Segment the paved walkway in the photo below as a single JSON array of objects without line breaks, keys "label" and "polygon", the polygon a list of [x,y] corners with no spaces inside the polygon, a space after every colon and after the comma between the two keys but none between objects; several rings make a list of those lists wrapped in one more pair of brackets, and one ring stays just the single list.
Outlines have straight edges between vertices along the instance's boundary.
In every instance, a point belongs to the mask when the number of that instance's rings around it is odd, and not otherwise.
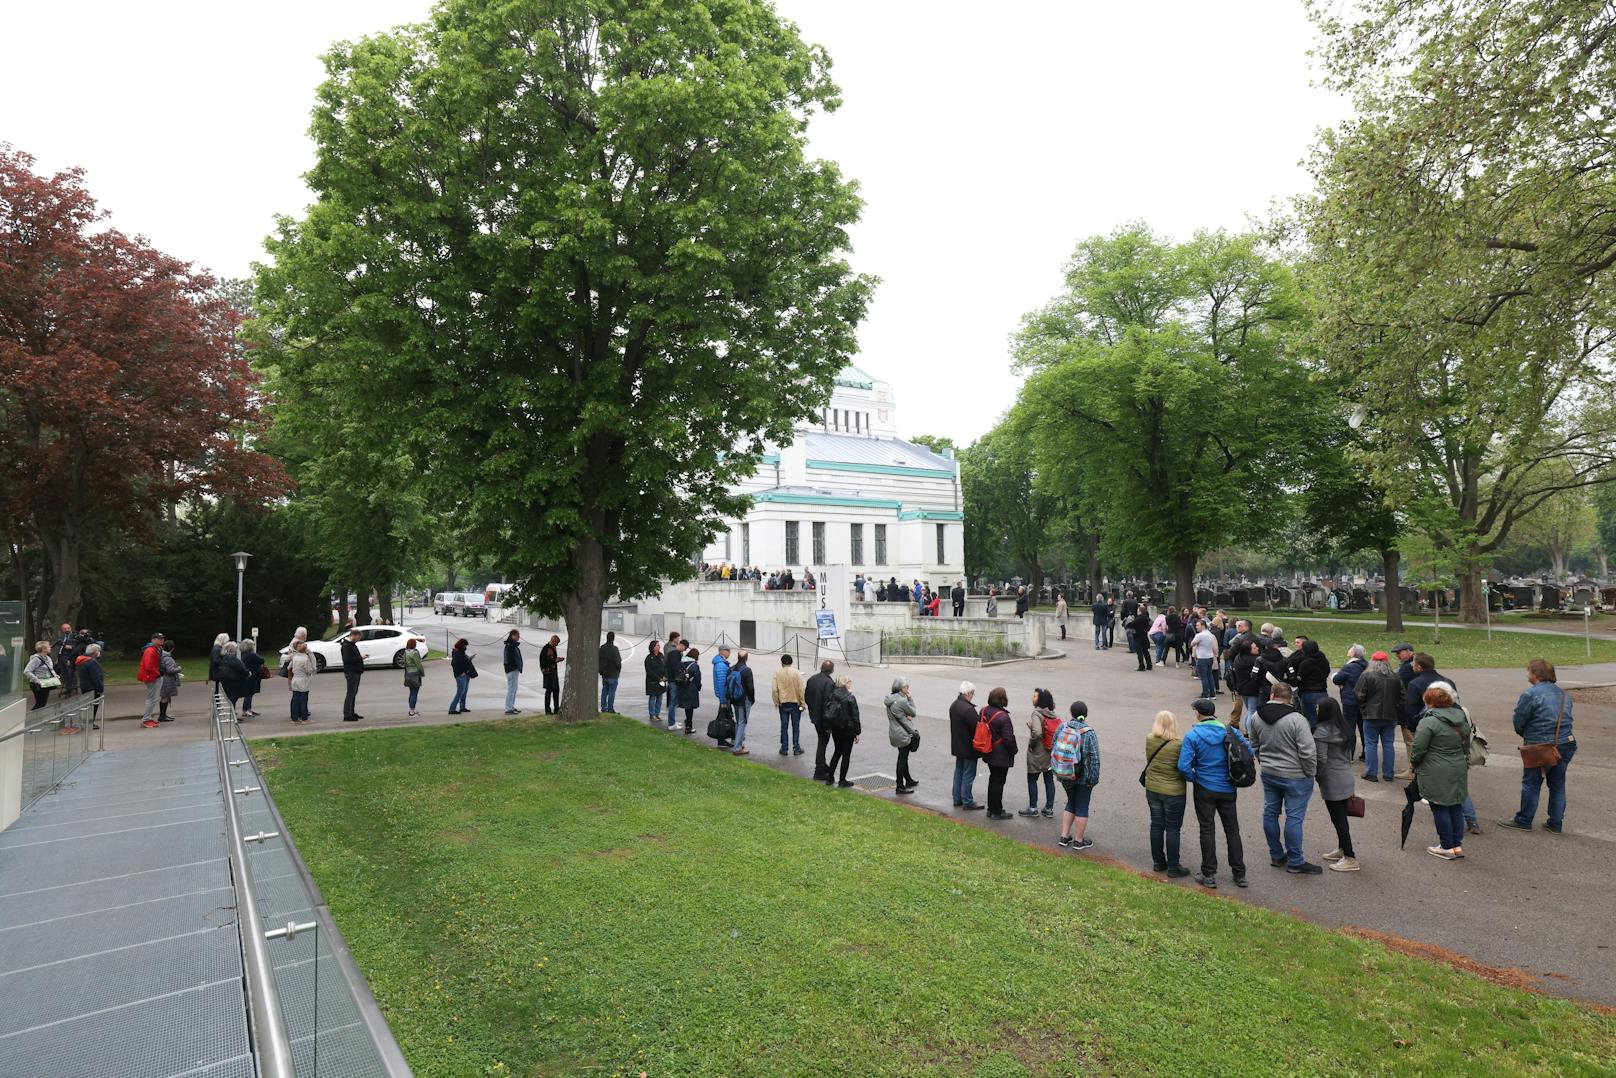
[{"label": "paved walkway", "polygon": [[[1486,833],[1466,838],[1466,859],[1449,864],[1423,852],[1436,839],[1428,810],[1420,809],[1406,850],[1397,848],[1402,785],[1358,783],[1369,814],[1352,824],[1362,872],[1299,878],[1267,866],[1261,827],[1261,794],[1248,789],[1240,797],[1241,826],[1252,887],[1236,892],[1223,865],[1221,895],[1300,915],[1330,927],[1357,926],[1447,948],[1489,966],[1523,970],[1545,991],[1616,1004],[1616,923],[1610,917],[1610,881],[1616,877],[1616,804],[1603,795],[1616,779],[1616,707],[1589,700],[1575,706],[1579,751],[1571,770],[1566,836],[1499,830],[1493,820],[1511,814],[1518,803],[1520,778],[1508,716],[1525,683],[1521,670],[1450,671],[1494,749],[1491,765],[1471,772],[1472,791]],[[1104,779],[1095,794],[1089,834],[1097,844],[1091,852],[1149,874],[1148,813],[1136,777],[1144,763],[1143,741],[1157,709],[1168,708],[1186,720],[1197,683],[1179,668],[1136,674],[1133,657],[1120,647],[1100,654],[1079,639],[1065,659],[975,669],[947,667],[852,668],[866,729],[849,772],[879,795],[996,830],[1020,841],[1053,846],[1059,823],[1037,819],[988,823],[979,813],[958,813],[951,806],[946,710],[962,677],[977,683],[979,705],[993,685],[1005,686],[1017,721],[1025,719],[1034,687],[1051,688],[1062,708],[1076,696],[1086,700],[1103,745]],[[419,718],[407,718],[398,672],[367,673],[359,700],[364,723],[340,723],[341,677],[318,677],[313,695],[314,725],[297,729],[288,724],[285,682],[272,681],[258,700],[263,716],[245,724],[250,736],[279,736],[501,718],[504,681],[496,674],[473,681],[470,716],[447,716],[451,682],[442,664],[430,664]],[[880,702],[899,673],[912,681],[924,747],[910,765],[922,784],[914,796],[898,798],[889,791],[897,753],[888,744]],[[108,746],[206,738],[205,692],[182,690],[179,721],[152,731],[128,721],[109,724]],[[778,720],[767,705],[754,710],[748,760],[807,777],[812,771],[812,731],[804,724],[808,756],[778,756]],[[1315,798],[1307,819],[1305,849],[1312,860],[1336,844],[1327,816]],[[645,703],[638,662],[629,662],[618,693],[619,711],[644,717]],[[1564,667],[1566,685],[1616,682],[1616,664]],[[524,679],[517,703],[531,715],[543,706],[535,670]],[[1025,805],[1025,772],[1017,769],[1007,785],[1006,803],[1012,812]],[[1185,828],[1184,864],[1199,862],[1193,812]],[[779,657],[760,654],[754,662],[760,687],[768,684]],[[714,708],[709,694],[697,716],[698,738]],[[976,796],[985,800],[986,768],[978,774]],[[1164,881],[1163,886],[1195,887],[1191,881]],[[498,653],[483,643],[484,662]]]},{"label": "paved walkway", "polygon": [[138,1074],[152,1078],[252,1078],[254,1068],[248,1042],[242,966],[216,749],[207,741],[96,753],[0,835],[0,1035],[0,1074],[43,1078]]}]

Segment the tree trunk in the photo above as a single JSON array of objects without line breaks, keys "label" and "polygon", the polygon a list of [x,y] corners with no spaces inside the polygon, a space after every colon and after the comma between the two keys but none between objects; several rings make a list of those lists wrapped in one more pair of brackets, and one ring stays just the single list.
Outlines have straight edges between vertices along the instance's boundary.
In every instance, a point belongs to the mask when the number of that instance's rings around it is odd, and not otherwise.
[{"label": "tree trunk", "polygon": [[1085,530],[1084,535],[1087,572],[1090,588],[1091,598],[1100,594],[1104,587],[1104,582],[1098,550],[1098,536]]},{"label": "tree trunk", "polygon": [[391,585],[385,583],[378,586],[376,590],[379,604],[379,616],[382,624],[394,624]]},{"label": "tree trunk", "polygon": [[336,597],[336,604],[338,615],[338,625],[345,628],[349,625],[350,617],[350,612],[347,597],[347,589],[345,585],[338,590]]},{"label": "tree trunk", "polygon": [[41,600],[42,626],[54,627],[64,623],[77,625],[82,599],[82,577],[80,571],[80,552],[76,538],[70,535],[44,537],[44,546],[51,569],[52,583],[47,599],[42,592]]},{"label": "tree trunk", "polygon": [[447,571],[446,590],[453,591],[457,589],[457,574],[455,569],[451,566]]},{"label": "tree trunk", "polygon": [[373,623],[370,601],[370,590],[368,586],[361,585],[357,592],[357,600],[355,610],[355,625],[369,625]]},{"label": "tree trunk", "polygon": [[607,588],[603,548],[597,540],[581,539],[573,550],[572,563],[578,583],[576,589],[562,597],[563,614],[568,634],[568,640],[560,718],[564,722],[588,721],[599,716],[599,652],[602,622],[602,606]]},{"label": "tree trunk", "polygon": [[1610,575],[1609,570],[1608,553],[1602,549],[1599,549],[1594,552],[1599,564],[1599,576],[1601,580],[1608,580]]},{"label": "tree trunk", "polygon": [[1554,580],[1557,584],[1564,583],[1568,576],[1568,550],[1562,546],[1551,545],[1550,550],[1552,575]]},{"label": "tree trunk", "polygon": [[1478,623],[1485,621],[1484,596],[1481,588],[1483,572],[1480,557],[1470,556],[1462,560],[1459,580],[1460,590],[1459,622]]},{"label": "tree trunk", "polygon": [[1394,635],[1404,631],[1400,592],[1400,551],[1394,548],[1388,548],[1381,552],[1383,560],[1383,573],[1385,580],[1385,606],[1384,611],[1387,633]]},{"label": "tree trunk", "polygon": [[1195,604],[1195,574],[1198,556],[1195,552],[1183,552],[1174,555],[1175,583],[1175,603],[1181,607]]}]

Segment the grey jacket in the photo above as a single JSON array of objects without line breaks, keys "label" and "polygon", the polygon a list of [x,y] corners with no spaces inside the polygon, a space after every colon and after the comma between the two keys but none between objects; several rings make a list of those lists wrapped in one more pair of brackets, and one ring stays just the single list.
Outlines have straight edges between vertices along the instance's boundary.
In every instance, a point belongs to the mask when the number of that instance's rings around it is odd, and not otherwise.
[{"label": "grey jacket", "polygon": [[159,654],[159,668],[162,675],[161,680],[160,697],[166,699],[176,697],[180,683],[181,668],[179,663],[165,650]]},{"label": "grey jacket", "polygon": [[1334,723],[1322,723],[1312,732],[1319,759],[1316,777],[1322,799],[1326,801],[1341,801],[1353,796],[1355,791],[1355,773],[1353,765],[1353,745],[1348,743]]},{"label": "grey jacket", "polygon": [[908,747],[918,732],[912,721],[916,714],[916,710],[912,702],[901,691],[895,682],[893,692],[886,697],[884,701],[889,724],[889,741],[894,748],[904,749]]},{"label": "grey jacket", "polygon": [[1035,707],[1030,713],[1026,721],[1028,744],[1025,760],[1027,771],[1038,775],[1052,767],[1052,753],[1045,746],[1043,731],[1045,717],[1055,718],[1053,713]]},{"label": "grey jacket", "polygon": [[316,670],[316,664],[313,655],[306,652],[300,653],[294,652],[290,657],[290,668],[289,689],[294,692],[306,692],[310,691]]},{"label": "grey jacket", "polygon": [[1287,704],[1272,702],[1261,706],[1256,717],[1244,726],[1253,752],[1263,772],[1279,779],[1314,778],[1317,770],[1317,753],[1315,740],[1305,717]]}]

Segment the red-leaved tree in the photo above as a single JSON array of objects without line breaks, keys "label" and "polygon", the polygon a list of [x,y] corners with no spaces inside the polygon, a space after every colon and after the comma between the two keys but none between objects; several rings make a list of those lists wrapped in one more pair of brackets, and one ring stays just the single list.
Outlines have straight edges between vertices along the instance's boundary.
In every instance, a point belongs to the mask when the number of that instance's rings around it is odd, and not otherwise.
[{"label": "red-leaved tree", "polygon": [[0,143],[0,463],[0,537],[7,541],[20,586],[28,593],[23,551],[36,548],[44,554],[33,628],[76,620],[83,589],[79,558],[86,544],[114,529],[148,530],[170,506],[190,495],[217,493],[255,504],[283,490],[288,481],[277,463],[249,447],[260,420],[255,378],[235,339],[239,317],[208,275],[104,224],[104,215],[84,188],[82,170],[36,175],[33,157]]}]

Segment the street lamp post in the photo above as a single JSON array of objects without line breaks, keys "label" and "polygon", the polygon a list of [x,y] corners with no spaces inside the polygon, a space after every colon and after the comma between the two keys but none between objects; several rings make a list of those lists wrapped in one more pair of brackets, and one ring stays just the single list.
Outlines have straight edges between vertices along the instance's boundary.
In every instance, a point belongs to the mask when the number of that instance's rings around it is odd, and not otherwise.
[{"label": "street lamp post", "polygon": [[235,639],[239,642],[242,638],[243,624],[243,602],[244,574],[247,562],[253,555],[244,551],[239,551],[232,554],[238,575],[238,586]]}]

